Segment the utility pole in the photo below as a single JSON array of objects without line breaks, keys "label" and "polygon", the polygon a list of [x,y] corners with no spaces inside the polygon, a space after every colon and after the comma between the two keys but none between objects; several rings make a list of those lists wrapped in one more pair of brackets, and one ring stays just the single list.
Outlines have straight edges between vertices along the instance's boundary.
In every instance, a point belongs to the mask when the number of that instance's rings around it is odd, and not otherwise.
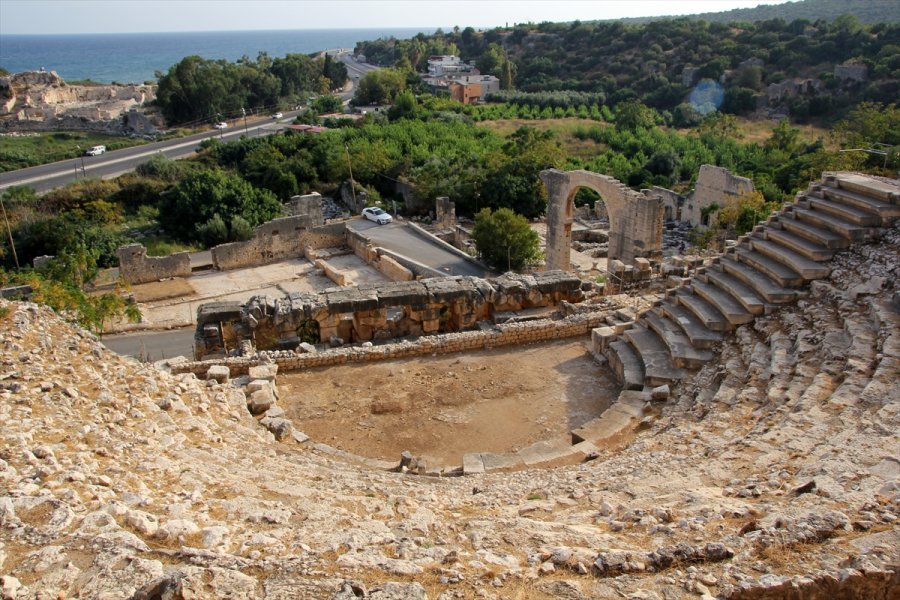
[{"label": "utility pole", "polygon": [[352,173],[352,165],[349,150],[349,146],[345,143],[345,149],[347,154],[348,162],[348,167],[350,176],[351,190],[353,199],[354,209],[355,211],[357,206],[357,202],[355,192],[355,186]]},{"label": "utility pole", "polygon": [[246,111],[244,107],[241,107],[245,128],[245,135],[249,135],[248,132],[246,116]]},{"label": "utility pole", "polygon": [[[2,210],[2,213],[6,227],[16,269],[18,272],[20,268],[12,235],[11,234],[11,230],[5,209],[5,206],[3,202],[3,194],[0,194],[0,210]],[[76,178],[77,176],[77,162],[76,164]]]},{"label": "utility pole", "polygon": [[[75,177],[77,180],[78,174],[78,159],[77,157],[74,161],[74,171]],[[78,154],[80,155],[82,154],[81,150],[80,145],[76,145],[77,151],[78,149]]]}]

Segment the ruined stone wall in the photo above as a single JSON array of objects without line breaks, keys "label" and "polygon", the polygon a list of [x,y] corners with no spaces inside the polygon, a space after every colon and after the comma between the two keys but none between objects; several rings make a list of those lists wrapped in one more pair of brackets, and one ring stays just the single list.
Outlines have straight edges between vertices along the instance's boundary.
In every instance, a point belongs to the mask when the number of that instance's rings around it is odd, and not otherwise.
[{"label": "ruined stone wall", "polygon": [[120,276],[131,285],[151,282],[173,277],[187,277],[191,275],[190,253],[182,252],[163,257],[148,257],[144,246],[140,244],[131,244],[117,249]]},{"label": "ruined stone wall", "polygon": [[435,202],[435,216],[436,214],[435,226],[441,229],[452,229],[456,224],[456,220],[455,203],[450,201],[449,197],[438,197]]},{"label": "ruined stone wall", "polygon": [[[306,354],[284,351],[268,352],[268,359],[279,366],[279,371],[304,369],[358,362],[367,362],[481,350],[512,345],[521,345],[590,335],[591,330],[606,323],[608,312],[592,312],[579,314],[559,320],[544,319],[535,321],[499,324],[490,329],[460,332],[421,337],[414,341],[406,341],[366,347],[361,346],[334,349]],[[201,376],[206,374],[212,362],[227,365],[233,375],[248,373],[249,368],[258,364],[259,359],[251,357],[234,357],[205,361],[198,361],[173,364],[170,368],[176,373],[194,373]]]},{"label": "ruined stone wall", "polygon": [[[292,294],[284,298],[255,297],[240,309],[240,319],[235,319],[236,303],[202,304],[198,310],[195,355],[206,356],[220,351],[225,347],[236,347],[236,341],[226,344],[215,336],[222,337],[223,323],[231,323],[226,329],[236,332],[234,338],[251,340],[261,349],[277,348],[283,340],[312,336],[324,342],[336,337],[346,342],[384,341],[398,338],[470,330],[480,321],[492,319],[495,313],[558,305],[561,301],[580,302],[583,298],[580,278],[558,271],[524,275],[505,275],[491,281],[470,277],[448,277],[414,281],[362,285],[350,288],[324,290],[317,294]],[[208,327],[214,322],[218,329]]]},{"label": "ruined stone wall", "polygon": [[309,194],[292,196],[289,201],[285,203],[285,210],[288,216],[308,215],[313,227],[317,227],[324,224],[324,219],[322,209],[322,196],[317,191]]},{"label": "ruined stone wall", "polygon": [[710,165],[702,165],[699,173],[694,192],[684,203],[681,213],[681,221],[695,226],[709,224],[703,223],[702,210],[714,203],[723,206],[728,201],[755,190],[753,182],[748,178],[732,175],[726,168]]},{"label": "ruined stone wall", "polygon": [[610,224],[608,257],[630,263],[637,257],[654,258],[661,256],[662,242],[663,200],[659,195],[647,190],[636,192],[611,177],[583,170],[566,172],[555,169],[541,171],[541,178],[548,191],[546,264],[548,269],[569,270],[574,214],[574,196],[579,188],[586,187],[600,194],[606,206]]},{"label": "ruined stone wall", "polygon": [[676,220],[680,220],[681,216],[681,211],[684,201],[684,197],[677,193],[671,190],[657,186],[653,186],[651,191],[662,197],[663,201],[664,220],[669,221]]},{"label": "ruined stone wall", "polygon": [[[332,225],[316,228],[315,219],[309,215],[299,215],[272,220],[256,228],[253,238],[247,241],[224,244],[214,247],[211,251],[214,268],[221,270],[229,270],[267,264],[289,258],[303,256],[304,247],[321,244],[324,239],[329,245],[343,245],[343,233],[337,234]],[[336,224],[340,229],[344,228],[343,224]]]}]

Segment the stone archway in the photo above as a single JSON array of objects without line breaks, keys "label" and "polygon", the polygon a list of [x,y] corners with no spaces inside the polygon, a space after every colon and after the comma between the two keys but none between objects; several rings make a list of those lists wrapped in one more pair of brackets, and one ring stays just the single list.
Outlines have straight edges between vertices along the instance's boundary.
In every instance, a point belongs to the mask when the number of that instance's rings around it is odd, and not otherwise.
[{"label": "stone archway", "polygon": [[610,226],[608,258],[631,264],[636,258],[661,258],[663,222],[663,200],[661,196],[648,190],[635,192],[614,178],[585,170],[565,171],[550,169],[539,173],[548,191],[546,269],[569,270],[574,206],[574,196],[579,188],[586,187],[600,194],[606,205]]}]

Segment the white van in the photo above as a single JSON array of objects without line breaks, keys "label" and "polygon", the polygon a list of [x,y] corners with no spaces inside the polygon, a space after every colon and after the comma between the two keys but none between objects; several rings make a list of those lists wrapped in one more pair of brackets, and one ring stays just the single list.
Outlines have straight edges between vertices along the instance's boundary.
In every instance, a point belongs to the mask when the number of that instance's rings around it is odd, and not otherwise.
[{"label": "white van", "polygon": [[103,145],[94,146],[87,150],[85,154],[88,156],[96,156],[104,154],[106,151],[106,147]]}]

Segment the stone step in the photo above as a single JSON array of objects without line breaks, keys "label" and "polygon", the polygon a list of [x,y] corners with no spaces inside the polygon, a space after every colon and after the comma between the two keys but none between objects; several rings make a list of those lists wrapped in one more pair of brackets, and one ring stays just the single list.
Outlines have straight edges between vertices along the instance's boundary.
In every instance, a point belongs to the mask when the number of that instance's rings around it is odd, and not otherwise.
[{"label": "stone step", "polygon": [[763,274],[784,287],[801,287],[805,282],[804,278],[794,270],[780,262],[764,254],[757,252],[746,246],[735,248],[735,255],[738,260]]},{"label": "stone step", "polygon": [[810,196],[806,196],[806,202],[812,209],[822,211],[854,224],[866,227],[876,227],[881,225],[881,219],[878,215],[867,212],[860,209],[827,199]]},{"label": "stone step", "polygon": [[663,315],[660,309],[656,308],[646,312],[642,316],[643,323],[657,334],[667,347],[675,366],[685,368],[695,369],[712,360],[713,356],[710,351],[695,348],[680,326]]},{"label": "stone step", "polygon": [[851,244],[849,239],[822,226],[818,226],[798,219],[796,214],[792,211],[787,211],[778,217],[776,224],[784,230],[831,249],[845,249]]},{"label": "stone step", "polygon": [[693,292],[715,307],[732,325],[738,325],[747,323],[753,321],[754,315],[747,310],[740,302],[728,292],[708,282],[700,281],[695,279],[692,283]]},{"label": "stone step", "polygon": [[751,235],[749,242],[752,250],[759,252],[788,267],[800,275],[804,280],[812,280],[827,277],[830,273],[829,267],[812,260],[786,247],[772,241],[768,241]]},{"label": "stone step", "polygon": [[900,187],[863,175],[851,173],[837,173],[824,177],[827,183],[833,185],[835,184],[842,189],[859,193],[875,198],[896,204],[900,204]]},{"label": "stone step", "polygon": [[869,237],[869,233],[866,228],[825,212],[802,207],[796,204],[789,206],[790,211],[798,221],[808,223],[814,226],[827,229],[851,241],[863,241]]},{"label": "stone step", "polygon": [[798,295],[797,291],[782,286],[751,266],[738,260],[737,256],[724,255],[718,264],[725,272],[742,281],[758,293],[767,302],[774,304],[788,303],[797,299]]},{"label": "stone step", "polygon": [[626,390],[621,392],[617,400],[598,417],[571,431],[572,444],[588,443],[608,445],[617,441],[637,425],[644,414],[644,407],[647,401],[643,392]]},{"label": "stone step", "polygon": [[834,251],[827,247],[809,240],[791,232],[775,228],[767,227],[764,232],[765,238],[790,249],[800,254],[813,261],[825,261],[829,260],[833,257]]},{"label": "stone step", "polygon": [[730,295],[742,305],[745,310],[754,315],[759,315],[764,314],[767,310],[768,306],[766,302],[753,288],[734,276],[725,272],[723,268],[717,264],[714,268],[708,269],[705,273],[708,282],[714,285]]},{"label": "stone step", "polygon": [[827,199],[847,205],[852,206],[865,212],[877,215],[882,219],[882,223],[886,223],[900,216],[900,205],[864,194],[846,189],[827,187],[823,187],[822,191]]},{"label": "stone step", "polygon": [[643,390],[645,376],[643,363],[640,357],[632,346],[621,338],[610,343],[606,355],[610,367],[625,390]]},{"label": "stone step", "polygon": [[652,386],[674,383],[685,377],[686,371],[674,365],[672,358],[667,347],[661,338],[654,332],[639,325],[636,325],[623,334],[624,339],[635,348],[643,364],[646,384]]},{"label": "stone step", "polygon": [[703,324],[694,314],[683,306],[671,301],[667,300],[660,305],[661,312],[672,322],[678,325],[684,332],[693,347],[700,349],[712,348],[715,344],[722,340],[722,334],[708,329]]},{"label": "stone step", "polygon": [[693,294],[689,289],[682,287],[676,290],[675,297],[679,303],[689,311],[709,330],[723,332],[733,329],[733,325],[725,318],[719,310],[702,298]]}]

